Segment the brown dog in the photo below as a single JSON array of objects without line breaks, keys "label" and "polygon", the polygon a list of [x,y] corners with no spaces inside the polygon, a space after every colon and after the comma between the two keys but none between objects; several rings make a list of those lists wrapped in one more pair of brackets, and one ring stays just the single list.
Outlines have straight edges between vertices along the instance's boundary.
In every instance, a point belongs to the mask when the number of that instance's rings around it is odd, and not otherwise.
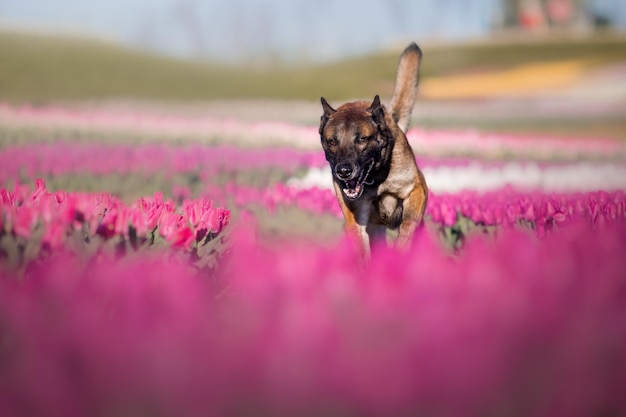
[{"label": "brown dog", "polygon": [[422,54],[418,46],[414,42],[405,49],[400,58],[396,78],[396,83],[389,111],[382,105],[377,94],[371,104],[366,102],[353,102],[344,104],[335,111],[322,96],[321,101],[324,113],[321,118],[319,131],[326,158],[331,167],[335,192],[345,218],[345,227],[347,234],[355,239],[363,258],[370,258],[370,238],[385,237],[386,229],[399,229],[395,247],[406,248],[410,245],[415,230],[422,218],[426,207],[428,194],[426,182],[415,161],[414,153],[405,136],[416,97],[419,71]]}]

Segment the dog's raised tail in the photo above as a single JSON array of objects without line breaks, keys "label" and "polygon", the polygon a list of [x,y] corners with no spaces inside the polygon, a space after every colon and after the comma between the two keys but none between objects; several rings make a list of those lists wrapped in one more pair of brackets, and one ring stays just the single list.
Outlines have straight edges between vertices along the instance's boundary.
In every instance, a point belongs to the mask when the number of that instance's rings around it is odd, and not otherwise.
[{"label": "dog's raised tail", "polygon": [[422,58],[422,51],[414,41],[404,50],[400,57],[396,77],[395,87],[390,106],[393,118],[403,132],[407,131],[409,124],[411,115],[416,99],[420,65]]}]

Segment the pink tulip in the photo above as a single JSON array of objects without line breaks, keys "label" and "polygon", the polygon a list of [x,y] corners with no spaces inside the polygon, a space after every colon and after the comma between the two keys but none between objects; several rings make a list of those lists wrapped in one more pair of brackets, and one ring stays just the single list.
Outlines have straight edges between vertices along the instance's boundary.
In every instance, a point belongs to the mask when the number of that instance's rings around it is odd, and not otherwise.
[{"label": "pink tulip", "polygon": [[206,217],[206,224],[209,230],[214,233],[219,233],[228,223],[230,215],[230,212],[227,210],[217,208],[209,210]]},{"label": "pink tulip", "polygon": [[67,232],[66,228],[62,223],[58,222],[53,222],[45,226],[44,233],[42,238],[42,242],[48,249],[53,250],[61,249],[66,237]]},{"label": "pink tulip", "polygon": [[38,216],[36,210],[29,206],[21,205],[15,212],[13,216],[13,230],[17,236],[25,238],[29,238],[34,227],[37,221]]},{"label": "pink tulip", "polygon": [[178,228],[168,235],[167,234],[166,238],[174,247],[178,247],[189,248],[193,243],[196,240],[194,232],[187,226],[183,226]]},{"label": "pink tulip", "polygon": [[457,219],[457,212],[455,208],[450,204],[445,204],[445,203],[440,205],[442,220],[444,226],[452,226],[456,223]]},{"label": "pink tulip", "polygon": [[46,194],[47,192],[46,188],[45,187],[45,181],[41,178],[36,178],[34,182],[35,186],[35,190],[33,194],[32,193],[32,198],[33,200],[37,200],[42,194]]},{"label": "pink tulip", "polygon": [[443,223],[443,217],[441,211],[441,205],[439,204],[428,204],[426,210],[426,215],[430,217],[430,219],[433,223],[438,224]]},{"label": "pink tulip", "polygon": [[0,190],[0,198],[2,199],[2,203],[5,205],[14,205],[14,194],[3,188],[3,189]]},{"label": "pink tulip", "polygon": [[147,230],[154,230],[157,226],[163,213],[162,207],[158,206],[151,206],[146,214],[147,216],[145,225],[146,225]]}]

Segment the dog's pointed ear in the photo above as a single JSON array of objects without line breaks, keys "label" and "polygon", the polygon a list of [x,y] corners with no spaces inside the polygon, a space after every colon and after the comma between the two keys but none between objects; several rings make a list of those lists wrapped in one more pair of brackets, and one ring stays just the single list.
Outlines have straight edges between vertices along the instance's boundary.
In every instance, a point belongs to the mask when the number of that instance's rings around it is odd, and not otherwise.
[{"label": "dog's pointed ear", "polygon": [[332,114],[336,113],[336,110],[331,107],[325,99],[324,97],[321,97],[321,103],[323,108],[324,114],[321,116],[320,121],[319,133],[322,137],[323,131],[327,121]]},{"label": "dog's pointed ear", "polygon": [[380,102],[380,98],[377,94],[370,106],[365,110],[371,114],[376,124],[380,125],[384,123],[384,111],[382,106]]},{"label": "dog's pointed ear", "polygon": [[321,102],[324,112],[324,114],[325,116],[329,116],[337,112],[336,111],[336,110],[331,107],[325,99],[324,97],[321,97]]}]

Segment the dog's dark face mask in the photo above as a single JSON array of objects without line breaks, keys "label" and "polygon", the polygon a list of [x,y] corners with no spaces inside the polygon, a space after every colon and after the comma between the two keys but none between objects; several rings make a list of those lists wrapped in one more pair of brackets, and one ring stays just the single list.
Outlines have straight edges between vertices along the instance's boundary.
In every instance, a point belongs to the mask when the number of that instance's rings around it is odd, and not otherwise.
[{"label": "dog's dark face mask", "polygon": [[330,165],[334,178],[341,186],[345,197],[350,200],[356,200],[361,196],[366,186],[371,186],[375,184],[376,180],[374,173],[379,171],[389,144],[389,135],[385,121],[384,110],[377,95],[369,107],[364,103],[348,103],[335,110],[326,101],[322,96],[321,100],[324,113],[321,118],[319,131],[326,158]]}]

